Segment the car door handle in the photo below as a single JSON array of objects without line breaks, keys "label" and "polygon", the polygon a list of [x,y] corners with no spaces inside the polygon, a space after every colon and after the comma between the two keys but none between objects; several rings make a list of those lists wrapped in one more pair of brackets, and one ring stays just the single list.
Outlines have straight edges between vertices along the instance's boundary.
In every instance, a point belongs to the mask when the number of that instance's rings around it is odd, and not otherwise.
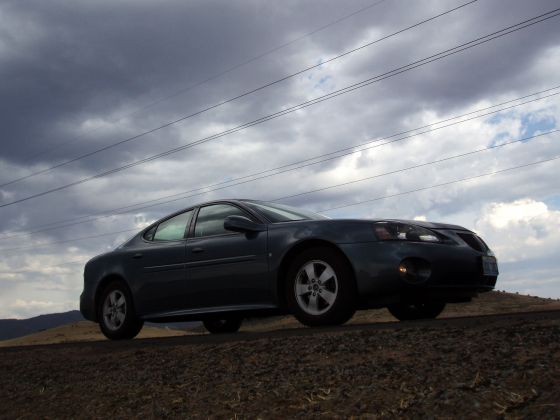
[{"label": "car door handle", "polygon": [[199,253],[204,252],[204,249],[199,247],[194,248],[192,249],[192,253]]},{"label": "car door handle", "polygon": [[143,254],[141,253],[137,253],[133,255],[132,258],[135,259],[139,259],[143,257]]}]

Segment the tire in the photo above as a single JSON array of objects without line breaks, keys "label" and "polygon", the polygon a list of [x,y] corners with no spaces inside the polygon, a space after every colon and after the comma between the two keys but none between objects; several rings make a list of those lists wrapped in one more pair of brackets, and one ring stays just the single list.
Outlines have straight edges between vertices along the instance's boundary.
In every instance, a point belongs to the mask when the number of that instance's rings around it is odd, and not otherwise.
[{"label": "tire", "polygon": [[346,260],[336,251],[327,247],[316,247],[304,251],[293,260],[288,270],[285,285],[286,301],[291,312],[302,324],[312,327],[317,326],[340,325],[348,321],[354,314],[356,310],[356,288],[352,272]]},{"label": "tire", "polygon": [[431,302],[433,303],[413,303],[415,304],[401,303],[395,304],[388,307],[389,312],[396,318],[401,321],[425,319],[435,319],[442,312],[445,307],[445,303]]},{"label": "tire", "polygon": [[128,288],[123,282],[115,281],[107,285],[101,295],[98,305],[98,318],[101,331],[106,337],[112,340],[117,340],[132,339],[139,333],[143,326],[143,321],[137,317],[134,308],[132,297]]},{"label": "tire", "polygon": [[242,318],[229,318],[227,319],[211,319],[203,321],[204,326],[210,333],[215,334],[235,333],[239,330],[242,323]]}]

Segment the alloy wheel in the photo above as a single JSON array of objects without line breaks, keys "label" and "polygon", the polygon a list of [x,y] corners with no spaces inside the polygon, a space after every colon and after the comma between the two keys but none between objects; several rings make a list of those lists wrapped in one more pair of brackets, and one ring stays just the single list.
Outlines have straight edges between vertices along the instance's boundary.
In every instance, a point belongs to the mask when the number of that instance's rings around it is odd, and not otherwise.
[{"label": "alloy wheel", "polygon": [[296,300],[300,308],[309,315],[320,315],[326,313],[332,306],[335,302],[338,294],[338,279],[336,273],[330,265],[324,261],[318,260],[311,260],[304,264],[297,273],[294,289]]},{"label": "alloy wheel", "polygon": [[121,328],[126,318],[127,307],[124,293],[119,290],[112,290],[107,296],[104,302],[103,309],[103,316],[104,322],[108,329],[115,331]]}]

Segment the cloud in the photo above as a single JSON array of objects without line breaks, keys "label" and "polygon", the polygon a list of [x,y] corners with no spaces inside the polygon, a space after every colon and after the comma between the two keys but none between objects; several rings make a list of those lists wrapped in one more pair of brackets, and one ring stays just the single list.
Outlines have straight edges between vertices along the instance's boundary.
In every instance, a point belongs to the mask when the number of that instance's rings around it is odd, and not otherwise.
[{"label": "cloud", "polygon": [[526,198],[507,203],[493,203],[486,205],[480,218],[476,223],[476,229],[482,233],[492,244],[493,249],[502,262],[517,262],[539,257],[555,255],[560,247],[560,211],[551,210],[545,203]]},{"label": "cloud", "polygon": [[16,299],[15,302],[4,307],[0,313],[0,318],[14,318],[19,319],[31,317],[37,314],[60,312],[68,311],[69,310],[74,309],[74,302],[64,302],[42,301],[30,300]]},{"label": "cloud", "polygon": [[[77,302],[82,283],[81,266],[61,265],[114,248],[129,235],[114,233],[142,226],[173,211],[210,199],[229,197],[272,199],[318,189],[322,190],[283,201],[310,209],[323,209],[371,199],[553,157],[560,153],[558,135],[548,135],[519,144],[333,188],[326,188],[498,144],[559,127],[558,96],[384,146],[215,192],[205,187],[371,141],[552,87],[560,71],[560,35],[555,18],[461,53],[278,118],[126,170],[0,210],[0,305],[7,307],[17,300],[41,302]],[[309,0],[260,3],[208,1],[198,3],[169,0],[162,2],[84,2],[27,0],[0,4],[0,77],[7,82],[0,84],[2,140],[0,155],[0,184],[44,169],[204,109],[428,18],[460,4],[429,1],[418,4],[402,0],[386,1],[308,36],[303,36],[369,4],[362,1]],[[553,0],[503,0],[476,3],[300,75],[106,151],[0,189],[1,203],[32,195],[107,171],[226,130],[423,58],[557,7]],[[531,267],[541,254],[553,259],[546,246],[559,246],[545,223],[555,226],[558,206],[549,203],[545,214],[529,213],[557,193],[556,171],[551,163],[328,212],[329,216],[415,218],[456,223],[480,230],[499,251],[501,261],[523,261]],[[111,209],[181,193],[194,196],[142,210],[133,208],[113,216]],[[93,221],[6,239],[10,236],[73,220],[86,220],[91,215],[106,217]],[[551,285],[545,293],[560,293],[560,283]],[[64,241],[107,233],[104,237],[69,242]],[[3,249],[36,246],[42,247],[11,252]],[[513,219],[517,211],[528,218]],[[554,278],[549,267],[545,278]]]}]

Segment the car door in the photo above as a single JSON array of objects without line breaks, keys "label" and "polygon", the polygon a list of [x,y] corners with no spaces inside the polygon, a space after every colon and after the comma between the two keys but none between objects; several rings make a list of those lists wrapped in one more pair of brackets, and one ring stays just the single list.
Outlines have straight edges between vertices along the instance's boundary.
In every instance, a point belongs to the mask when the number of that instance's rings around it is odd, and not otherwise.
[{"label": "car door", "polygon": [[241,305],[255,305],[260,306],[271,302],[267,252],[267,231],[250,233],[239,233],[228,231],[224,228],[224,221],[226,217],[234,215],[252,218],[249,214],[239,207],[229,203],[205,205],[199,209],[193,230],[187,241],[187,273],[189,288],[189,301],[193,308],[218,307],[225,307]]},{"label": "car door", "polygon": [[138,312],[145,315],[177,311],[185,308],[186,269],[186,234],[194,212],[190,210],[171,217],[161,222],[145,233],[142,241],[142,245],[133,250],[130,254],[134,268],[133,277],[137,292],[136,303]]}]

